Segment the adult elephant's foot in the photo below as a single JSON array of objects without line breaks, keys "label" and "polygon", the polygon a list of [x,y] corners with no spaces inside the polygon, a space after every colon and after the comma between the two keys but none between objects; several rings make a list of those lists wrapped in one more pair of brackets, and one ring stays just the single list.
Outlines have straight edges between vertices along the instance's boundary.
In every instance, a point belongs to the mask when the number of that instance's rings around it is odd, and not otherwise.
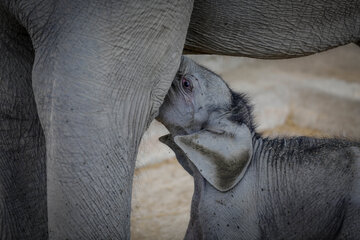
[{"label": "adult elephant's foot", "polygon": [[34,54],[30,38],[24,28],[20,26],[13,16],[0,7],[0,114],[0,239],[48,239],[47,222],[46,189],[45,140],[38,116],[31,84],[31,72]]}]

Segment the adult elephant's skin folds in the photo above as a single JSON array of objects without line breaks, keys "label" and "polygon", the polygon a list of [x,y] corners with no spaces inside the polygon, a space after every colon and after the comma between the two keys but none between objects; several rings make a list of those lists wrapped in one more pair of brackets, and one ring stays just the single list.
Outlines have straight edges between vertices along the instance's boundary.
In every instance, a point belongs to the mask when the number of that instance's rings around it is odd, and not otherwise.
[{"label": "adult elephant's skin folds", "polygon": [[262,58],[287,58],[307,55],[350,43],[360,42],[360,0],[334,0],[330,1],[324,0],[301,1],[297,0],[278,1],[250,0],[230,0],[214,1],[198,0],[195,1],[185,45],[185,50],[189,52],[221,54]]},{"label": "adult elephant's skin folds", "polygon": [[291,0],[287,1],[237,0],[208,1],[178,0],[170,1],[120,0],[0,0],[0,103],[0,217],[0,239],[128,239],[130,234],[131,189],[136,155],[140,139],[146,128],[157,114],[179,66],[182,50],[202,53],[250,56],[260,58],[286,58],[310,54],[348,43],[360,41],[360,0],[306,1]]},{"label": "adult elephant's skin folds", "polygon": [[[27,70],[32,67],[32,85],[40,120],[44,133],[38,129],[39,136],[32,134],[33,138],[44,136],[46,141],[46,165],[47,181],[42,179],[43,186],[47,186],[47,210],[48,222],[43,237],[48,233],[50,239],[130,239],[131,187],[137,149],[142,135],[148,125],[155,116],[178,68],[192,8],[192,1],[172,1],[171,3],[160,1],[60,1],[34,1],[1,3],[8,8],[0,9],[16,18],[26,29],[31,39],[24,39],[24,45],[28,44],[34,46],[32,50],[35,55],[34,64],[27,62]],[[24,238],[18,231],[17,218],[22,218],[15,209],[7,213],[11,221],[3,222],[10,233],[1,239],[22,238],[42,239],[28,231]],[[22,127],[24,122],[13,122],[13,128]],[[19,84],[13,87],[20,94],[23,86]],[[27,127],[34,131],[41,125],[33,124]],[[0,164],[12,160],[1,156]],[[29,215],[29,221],[37,221],[34,215]],[[0,203],[4,201],[2,192],[0,192]],[[15,84],[15,79],[9,79],[9,83]],[[13,142],[14,147],[20,146],[18,142]],[[35,105],[32,112],[37,117]],[[39,148],[39,160],[43,153]],[[0,44],[2,52],[6,48]],[[31,195],[36,190],[29,189]],[[14,93],[11,97],[20,97]],[[39,170],[31,174],[40,174]],[[1,215],[1,220],[8,216]],[[10,26],[2,26],[1,30]]]}]

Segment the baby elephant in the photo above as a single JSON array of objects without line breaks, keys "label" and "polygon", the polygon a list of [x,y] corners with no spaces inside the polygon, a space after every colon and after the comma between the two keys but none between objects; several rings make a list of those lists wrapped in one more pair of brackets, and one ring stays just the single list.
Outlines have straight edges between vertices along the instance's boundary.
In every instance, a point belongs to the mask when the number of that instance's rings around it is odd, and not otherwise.
[{"label": "baby elephant", "polygon": [[360,143],[333,139],[317,139],[306,137],[301,137],[278,139],[266,139],[256,133],[249,104],[244,95],[233,92],[220,77],[189,59],[183,57],[179,71],[160,110],[158,119],[170,130],[170,134],[159,139],[173,149],[180,163],[194,178],[195,189],[192,201],[190,221],[185,239],[299,239],[360,239]]}]

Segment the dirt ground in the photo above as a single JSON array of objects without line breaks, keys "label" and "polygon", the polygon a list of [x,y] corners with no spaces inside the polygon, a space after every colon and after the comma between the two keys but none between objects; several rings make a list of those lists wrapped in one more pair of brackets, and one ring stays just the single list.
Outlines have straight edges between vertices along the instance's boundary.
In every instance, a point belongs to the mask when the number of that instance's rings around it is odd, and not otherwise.
[{"label": "dirt ground", "polygon": [[193,183],[192,178],[180,165],[175,158],[169,160],[142,168],[136,170],[134,181],[134,185],[137,185],[133,194],[135,201],[132,202],[133,208],[131,223],[131,229],[132,239],[136,240],[145,239],[153,240],[164,239],[183,239],[189,219],[190,207],[193,190]]},{"label": "dirt ground", "polygon": [[[298,59],[269,61],[248,59],[239,59],[239,63],[226,57],[222,62],[205,59],[203,63],[213,66],[213,70],[218,71],[234,90],[246,92],[250,96],[255,107],[254,115],[259,126],[258,130],[266,136],[292,136],[301,135],[318,137],[339,135],[351,138],[360,139],[360,49],[354,45],[350,45],[323,53]],[[161,150],[161,145],[157,140],[159,131],[164,134],[158,125],[150,133],[146,133],[147,139],[139,154],[140,158],[150,158],[147,164],[140,165],[135,172],[133,187],[131,230],[132,239],[136,240],[143,239],[155,240],[163,239],[170,240],[183,239],[189,219],[191,199],[193,191],[193,179],[178,163],[169,150]],[[169,160],[154,164],[155,160],[161,158],[165,159]],[[168,155],[163,155],[162,151]]]}]

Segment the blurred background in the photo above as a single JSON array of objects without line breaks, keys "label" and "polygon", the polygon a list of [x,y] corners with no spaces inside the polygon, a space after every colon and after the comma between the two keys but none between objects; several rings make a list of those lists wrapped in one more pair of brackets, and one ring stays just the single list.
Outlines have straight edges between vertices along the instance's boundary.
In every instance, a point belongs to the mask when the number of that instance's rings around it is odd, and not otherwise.
[{"label": "blurred background", "polygon": [[[354,139],[360,139],[360,47],[351,44],[346,46],[336,48],[322,53],[300,58],[280,60],[262,60],[246,58],[205,55],[189,56],[202,65],[219,74],[235,91],[245,93],[249,96],[254,107],[254,116],[258,126],[257,131],[266,136],[274,137],[279,136],[294,136],[298,135],[319,137],[328,136],[339,136]],[[193,189],[193,179],[177,162],[172,151],[157,140],[161,136],[167,134],[167,130],[158,122],[154,121],[144,135],[139,150],[133,188],[131,227],[132,239],[183,239],[189,221],[191,200]]]}]

